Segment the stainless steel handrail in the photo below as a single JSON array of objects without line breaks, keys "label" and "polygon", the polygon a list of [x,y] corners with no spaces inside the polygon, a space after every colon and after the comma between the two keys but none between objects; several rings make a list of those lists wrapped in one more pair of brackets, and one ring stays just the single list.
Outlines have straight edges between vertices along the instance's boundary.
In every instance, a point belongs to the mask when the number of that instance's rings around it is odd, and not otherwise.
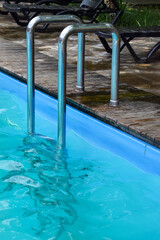
[{"label": "stainless steel handrail", "polygon": [[61,33],[58,42],[58,136],[57,143],[60,147],[65,148],[66,140],[66,50],[67,40],[70,35],[74,33],[86,33],[90,32],[95,33],[99,31],[107,32],[112,34],[112,65],[111,88],[111,94],[110,105],[114,106],[118,105],[118,96],[119,74],[119,55],[120,39],[118,31],[117,31],[113,25],[104,23],[99,23],[101,24],[77,24],[66,27]]},{"label": "stainless steel handrail", "polygon": [[[35,131],[35,76],[34,55],[34,34],[36,26],[41,23],[46,23],[65,22],[63,23],[70,22],[75,22],[82,23],[82,21],[79,17],[72,15],[63,15],[49,16],[42,15],[44,16],[38,16],[31,20],[28,25],[27,28],[26,32],[27,48],[27,130],[29,134],[33,134]],[[84,61],[84,34],[79,32],[78,37],[78,45],[81,50],[82,51],[78,51],[78,56],[79,60],[77,64],[77,89],[83,90],[84,82],[84,69],[83,65]]]}]

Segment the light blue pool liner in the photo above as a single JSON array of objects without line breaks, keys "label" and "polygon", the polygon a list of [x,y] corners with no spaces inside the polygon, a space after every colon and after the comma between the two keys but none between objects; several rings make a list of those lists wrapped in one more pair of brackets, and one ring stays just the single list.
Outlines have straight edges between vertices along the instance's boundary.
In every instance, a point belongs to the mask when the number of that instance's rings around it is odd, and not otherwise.
[{"label": "light blue pool liner", "polygon": [[[105,149],[126,159],[131,162],[138,167],[148,172],[153,173],[160,175],[160,149],[157,148],[128,134],[124,132],[102,122],[72,107],[67,106],[67,129],[71,129],[84,139],[99,148]],[[57,123],[57,100],[50,96],[37,90],[35,95],[36,103],[36,111],[44,117],[52,122]],[[27,91],[26,84],[23,83],[4,73],[0,72],[0,88],[5,89],[16,94],[21,98],[26,101]]]}]

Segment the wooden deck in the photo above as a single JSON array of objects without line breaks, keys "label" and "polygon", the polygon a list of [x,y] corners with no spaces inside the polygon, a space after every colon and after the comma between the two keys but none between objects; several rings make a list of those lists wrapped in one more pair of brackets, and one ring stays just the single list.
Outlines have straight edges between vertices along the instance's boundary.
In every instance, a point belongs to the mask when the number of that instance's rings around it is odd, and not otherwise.
[{"label": "wooden deck", "polygon": [[[120,105],[117,107],[109,107],[110,89],[110,69],[111,57],[107,55],[96,36],[92,35],[86,35],[86,60],[85,83],[85,92],[81,94],[75,92],[76,80],[76,57],[77,43],[76,36],[71,37],[68,42],[68,57],[67,80],[67,94],[69,99],[77,105],[98,118],[120,129],[148,142],[157,147],[160,147],[160,60],[159,54],[152,64],[135,64],[127,51],[122,53],[121,59],[120,86]],[[0,21],[1,26],[0,31],[0,52],[1,50],[0,64],[1,68],[8,70],[26,79],[26,52],[25,29],[17,26],[9,16],[1,16]],[[36,84],[51,93],[57,93],[58,74],[57,71],[57,43],[59,33],[35,33],[36,43]],[[151,42],[147,43],[141,40],[137,42],[137,48],[141,49],[143,47],[147,48],[147,44],[152,44]]]}]

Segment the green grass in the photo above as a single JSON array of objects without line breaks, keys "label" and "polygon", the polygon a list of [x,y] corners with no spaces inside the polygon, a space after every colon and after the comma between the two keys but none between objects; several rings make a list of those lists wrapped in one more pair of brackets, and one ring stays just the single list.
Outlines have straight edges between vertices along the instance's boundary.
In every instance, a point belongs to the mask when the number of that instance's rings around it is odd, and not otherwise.
[{"label": "green grass", "polygon": [[[118,21],[116,25],[119,26],[131,27],[148,26],[160,26],[160,7],[155,6],[151,6],[143,7],[145,6],[134,8],[129,7],[127,4],[123,4],[122,0],[120,0],[120,5],[124,12],[120,19]],[[103,14],[98,17],[98,21],[105,22],[110,22],[112,21],[112,17],[107,14]]]},{"label": "green grass", "polygon": [[127,27],[130,26],[136,27],[141,26],[156,26],[160,25],[160,9],[156,7],[151,7],[151,6],[149,7],[140,7],[136,9],[126,8],[124,12],[124,13],[121,18],[118,22],[118,25],[127,26]]}]

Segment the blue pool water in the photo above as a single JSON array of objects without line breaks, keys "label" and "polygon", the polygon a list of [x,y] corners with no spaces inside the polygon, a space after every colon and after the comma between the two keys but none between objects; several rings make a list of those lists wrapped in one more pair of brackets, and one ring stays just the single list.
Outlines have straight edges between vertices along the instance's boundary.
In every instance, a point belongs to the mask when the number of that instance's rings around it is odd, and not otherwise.
[{"label": "blue pool water", "polygon": [[[0,90],[0,239],[4,240],[8,239],[25,240],[33,239],[50,240],[54,239],[65,240],[86,240],[90,239],[99,240],[156,240],[160,239],[160,151],[152,146],[131,137],[123,133],[71,108],[67,109],[68,118],[67,137],[67,152],[63,153],[57,148],[55,140],[43,139],[38,136],[31,137],[26,134],[26,86],[1,73],[0,78],[1,85]],[[57,137],[56,117],[57,117],[55,100],[37,91],[36,132],[54,139]]]}]

